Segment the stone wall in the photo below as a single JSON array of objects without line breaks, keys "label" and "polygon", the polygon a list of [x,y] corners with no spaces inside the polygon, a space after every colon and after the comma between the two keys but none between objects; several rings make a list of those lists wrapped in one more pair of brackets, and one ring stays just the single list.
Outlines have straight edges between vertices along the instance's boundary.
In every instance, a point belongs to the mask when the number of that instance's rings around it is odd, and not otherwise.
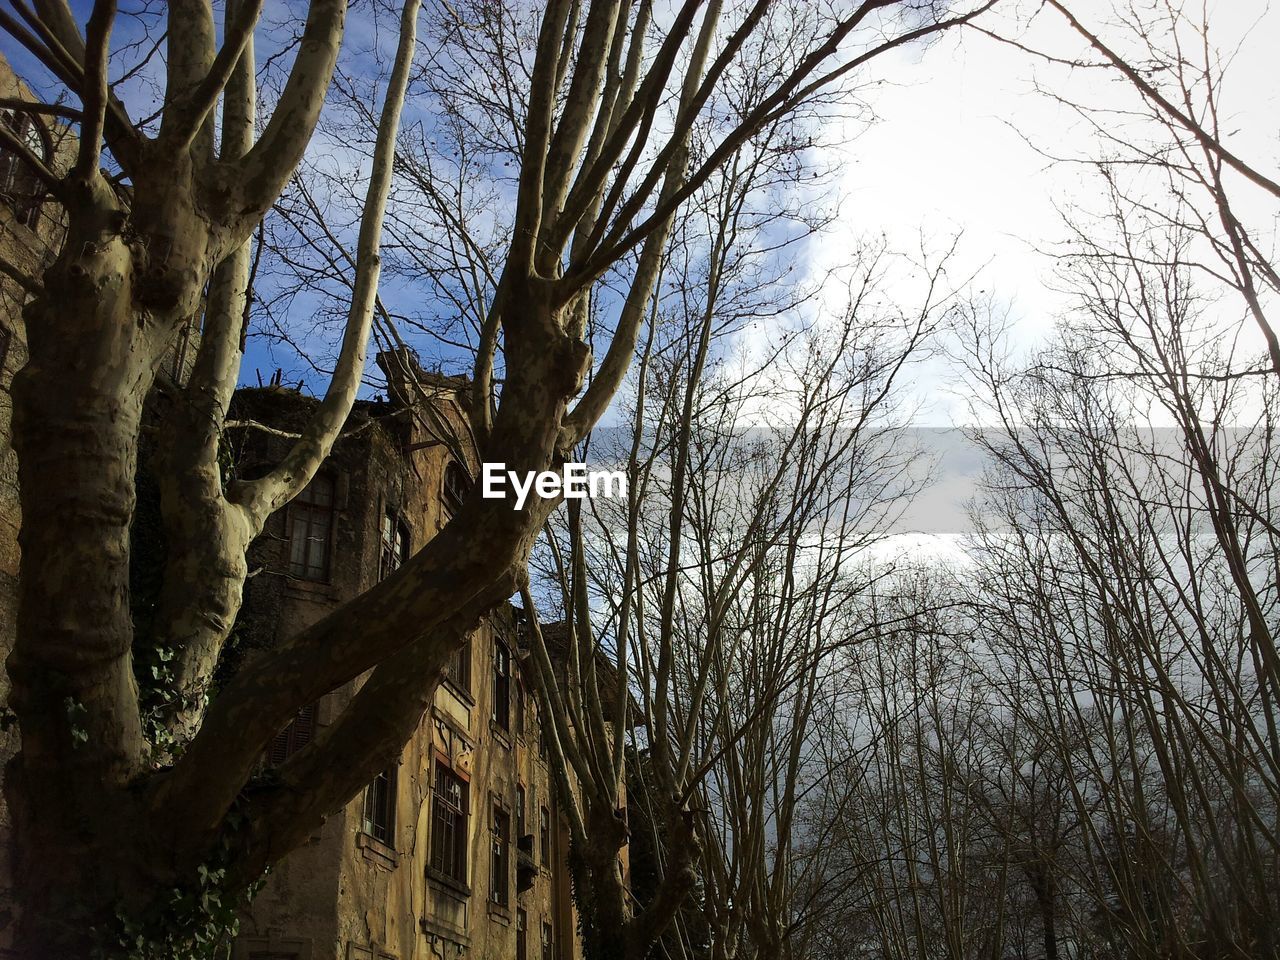
[{"label": "stone wall", "polygon": [[[6,274],[0,273],[0,661],[6,658],[12,645],[16,622],[20,516],[18,497],[17,458],[11,440],[13,375],[26,362],[26,334],[21,311],[29,295],[19,283]],[[55,254],[63,230],[58,207],[46,200],[34,214],[25,202],[15,206],[14,197],[0,194],[0,258],[26,276],[38,276],[44,262]],[[4,796],[0,791],[0,956],[6,956],[14,914],[9,848],[10,820]],[[56,172],[66,172],[74,160],[75,142],[63,127],[45,121],[46,160]],[[15,76],[7,61],[0,55],[0,97],[32,100],[31,91]],[[6,763],[18,748],[17,730],[6,719],[0,727],[0,764]],[[7,708],[9,692],[8,673],[0,669],[0,717],[10,717]]]},{"label": "stone wall", "polygon": [[[373,960],[424,960],[435,957],[509,960],[517,956],[517,927],[523,913],[527,958],[540,958],[544,923],[557,960],[570,960],[580,955],[565,863],[567,844],[546,759],[540,752],[540,729],[533,698],[524,692],[518,664],[518,612],[508,606],[474,632],[470,640],[469,681],[453,677],[440,686],[433,708],[401,755],[394,773],[394,815],[389,837],[374,837],[364,820],[365,796],[357,796],[304,846],[279,864],[244,919],[236,960]],[[374,584],[379,575],[382,522],[390,512],[405,525],[411,555],[429,541],[446,523],[445,467],[460,454],[471,477],[480,467],[468,443],[440,443],[442,430],[466,438],[465,383],[419,373],[429,393],[430,417],[402,403],[359,403],[343,440],[325,465],[337,496],[330,576],[320,583],[289,575],[289,509],[275,517],[251,554],[252,576],[237,634],[238,652],[246,658]],[[466,782],[465,880],[461,883],[431,868],[432,816],[437,762]],[[234,416],[288,432],[300,426],[314,402],[286,389],[240,390]],[[289,440],[248,427],[237,456],[247,474],[276,460]],[[506,899],[493,893],[491,861],[494,811],[508,818]],[[508,709],[495,711],[495,654],[501,643],[511,656]],[[318,725],[330,724],[360,686],[359,681],[322,699],[315,714]],[[542,855],[541,812],[547,808],[548,857]],[[529,888],[517,891],[517,872]]]}]

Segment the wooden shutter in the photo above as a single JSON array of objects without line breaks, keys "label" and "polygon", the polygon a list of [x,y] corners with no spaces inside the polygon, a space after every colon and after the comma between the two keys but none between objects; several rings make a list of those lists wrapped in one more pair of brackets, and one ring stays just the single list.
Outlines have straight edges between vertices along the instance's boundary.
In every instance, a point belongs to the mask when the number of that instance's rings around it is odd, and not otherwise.
[{"label": "wooden shutter", "polygon": [[267,760],[269,766],[278,766],[312,740],[314,734],[316,705],[310,704],[302,709],[286,728],[276,735],[268,751]]},{"label": "wooden shutter", "polygon": [[303,708],[293,722],[294,733],[290,753],[295,752],[313,740],[316,708],[315,704],[310,704]]}]

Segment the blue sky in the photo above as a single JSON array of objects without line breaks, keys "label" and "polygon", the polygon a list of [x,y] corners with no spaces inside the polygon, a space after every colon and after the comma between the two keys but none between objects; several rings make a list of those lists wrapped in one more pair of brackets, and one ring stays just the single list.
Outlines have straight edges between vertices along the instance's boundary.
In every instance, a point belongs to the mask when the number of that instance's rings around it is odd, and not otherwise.
[{"label": "blue sky", "polygon": [[[820,243],[808,244],[797,266],[815,276],[837,264],[862,238],[883,236],[890,247],[905,253],[961,235],[951,276],[969,278],[1011,313],[1017,343],[1027,348],[1043,340],[1071,305],[1054,280],[1054,260],[1047,252],[1063,235],[1062,208],[1090,202],[1097,188],[1088,165],[1049,162],[1039,151],[1084,157],[1097,147],[1089,131],[1071,112],[1035,88],[1036,82],[1079,100],[1118,107],[1134,105],[1133,91],[1109,77],[1034,64],[1025,54],[971,32],[949,35],[925,51],[912,47],[877,61],[873,105],[879,120],[829,157],[841,167],[840,187],[845,199],[839,221]],[[1245,40],[1233,64],[1225,103],[1238,123],[1230,145],[1265,168],[1277,168],[1280,77],[1272,60],[1280,40],[1280,17],[1261,0],[1219,0],[1209,6],[1218,44],[1228,49]],[[918,369],[910,394],[918,424],[943,427],[964,419],[966,399],[953,370],[940,359]],[[322,387],[290,351],[253,337],[245,360],[243,382],[252,383],[281,365],[289,378],[307,377],[311,389]],[[1022,40],[1064,54],[1079,54],[1083,44],[1044,14]],[[393,31],[374,29],[358,10],[349,18],[348,51],[388,50]],[[0,47],[20,73],[48,92],[47,76],[6,36]],[[421,291],[388,281],[383,292],[394,308],[423,306]],[[276,1],[268,3],[267,17],[276,23],[305,9],[305,3]],[[1100,0],[1080,0],[1076,6],[1085,21],[1100,22],[1107,4]],[[136,37],[137,27],[123,18],[113,40],[117,47]],[[150,94],[136,83],[127,95],[142,114]],[[91,6],[90,0],[72,0],[73,11],[83,20]],[[1260,204],[1256,212],[1264,222],[1278,212]],[[1013,14],[1031,6],[1012,0],[1003,8]],[[121,11],[140,10],[141,3],[125,1]],[[320,140],[319,150],[340,150],[341,146]],[[463,372],[465,359],[458,356],[453,372]],[[262,48],[259,63],[272,52]],[[1015,32],[1011,19],[1002,28]]]}]

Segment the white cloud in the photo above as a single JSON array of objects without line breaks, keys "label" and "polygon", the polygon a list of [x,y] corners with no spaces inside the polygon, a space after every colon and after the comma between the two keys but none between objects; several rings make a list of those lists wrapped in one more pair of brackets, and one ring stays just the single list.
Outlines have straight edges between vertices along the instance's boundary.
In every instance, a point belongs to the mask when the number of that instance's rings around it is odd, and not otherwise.
[{"label": "white cloud", "polygon": [[[1034,148],[1065,156],[1088,157],[1096,147],[1088,128],[1070,109],[1035,89],[1035,81],[1078,102],[1107,107],[1132,107],[1138,103],[1134,90],[1110,72],[1059,69],[972,31],[952,32],[923,53],[912,49],[875,61],[874,70],[885,86],[867,93],[880,121],[847,146],[843,187],[850,200],[829,242],[816,247],[814,271],[824,271],[839,263],[858,237],[884,234],[893,250],[917,250],[922,235],[942,243],[961,232],[963,239],[949,273],[953,282],[979,271],[977,285],[1009,309],[1018,346],[1030,346],[1049,332],[1069,303],[1052,285],[1053,258],[1044,252],[1065,236],[1058,208],[1096,199],[1096,185],[1085,165],[1050,162]],[[1215,45],[1227,52],[1238,48],[1222,96],[1230,145],[1268,170],[1277,168],[1280,73],[1274,69],[1274,53],[1280,40],[1280,16],[1259,0],[1232,0],[1209,5]],[[944,389],[955,377],[941,364],[931,364],[916,381],[921,424],[944,425],[963,417],[962,401]],[[1057,15],[1045,11],[1019,41],[1064,56],[1079,56],[1086,48]],[[1105,0],[1083,0],[1072,5],[1082,20],[1104,30],[1111,4]],[[1012,20],[986,21],[1009,36],[1017,32]]]}]

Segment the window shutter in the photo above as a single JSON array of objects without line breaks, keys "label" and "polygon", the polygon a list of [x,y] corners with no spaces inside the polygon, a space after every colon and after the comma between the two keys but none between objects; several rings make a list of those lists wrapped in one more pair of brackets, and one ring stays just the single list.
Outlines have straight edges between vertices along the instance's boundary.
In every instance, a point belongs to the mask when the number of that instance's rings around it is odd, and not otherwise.
[{"label": "window shutter", "polygon": [[291,755],[299,750],[312,740],[315,726],[316,704],[310,704],[302,709],[286,728],[276,735],[267,751],[267,764],[272,767],[279,766]]},{"label": "window shutter", "polygon": [[289,727],[275,735],[268,752],[268,764],[273,767],[280,766],[289,755]]},{"label": "window shutter", "polygon": [[313,703],[303,708],[293,722],[294,734],[291,752],[296,752],[312,740],[314,731],[316,707]]}]

